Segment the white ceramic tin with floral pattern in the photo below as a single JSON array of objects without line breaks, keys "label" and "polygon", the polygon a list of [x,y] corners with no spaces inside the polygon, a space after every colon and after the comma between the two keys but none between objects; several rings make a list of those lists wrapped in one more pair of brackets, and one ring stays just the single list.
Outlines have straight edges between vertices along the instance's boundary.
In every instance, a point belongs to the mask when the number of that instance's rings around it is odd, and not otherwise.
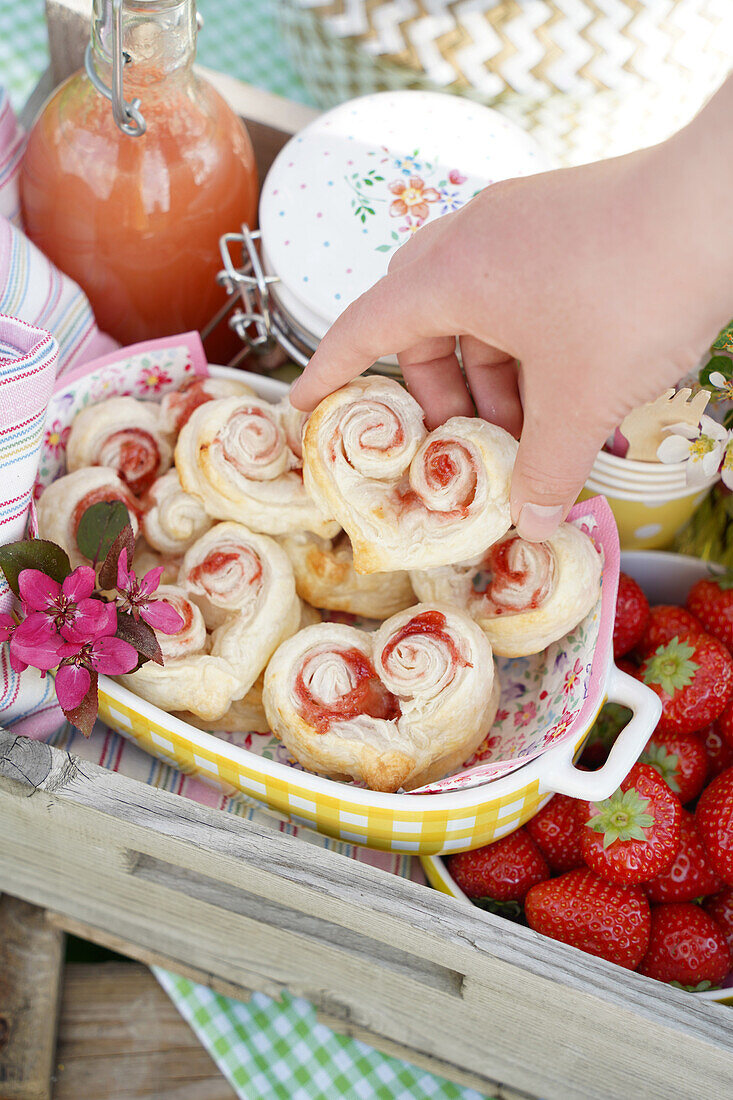
[{"label": "white ceramic tin with floral pattern", "polygon": [[271,304],[285,328],[295,333],[306,350],[312,350],[344,308],[386,273],[392,254],[422,226],[462,207],[479,191],[496,181],[544,170],[548,165],[531,137],[496,111],[455,96],[433,92],[401,91],[370,95],[347,102],[319,117],[287,143],[274,162],[263,184],[260,203],[261,252]]}]

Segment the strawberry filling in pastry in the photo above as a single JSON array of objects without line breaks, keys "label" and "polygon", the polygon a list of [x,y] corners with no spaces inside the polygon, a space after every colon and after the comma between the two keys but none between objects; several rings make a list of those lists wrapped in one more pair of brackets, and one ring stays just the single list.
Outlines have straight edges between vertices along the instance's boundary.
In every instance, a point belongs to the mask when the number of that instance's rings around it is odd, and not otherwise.
[{"label": "strawberry filling in pastry", "polygon": [[458,667],[472,667],[460,652],[454,640],[446,630],[446,618],[443,613],[435,610],[430,610],[422,612],[410,620],[393,635],[385,646],[382,655],[382,661],[386,667],[396,648],[408,639],[418,636],[428,636],[440,642],[446,647],[452,663],[453,671]]},{"label": "strawberry filling in pastry", "polygon": [[417,478],[406,476],[394,491],[399,515],[416,508],[427,510],[447,519],[453,519],[466,516],[475,499],[478,480],[476,466],[471,452],[460,442],[436,440],[427,445],[423,457],[422,470]]},{"label": "strawberry filling in pastry", "polygon": [[353,649],[316,653],[304,661],[295,678],[294,690],[300,713],[304,720],[321,734],[328,732],[332,723],[346,721],[364,715],[389,721],[397,719],[400,714],[399,700],[384,686],[368,658],[359,649]]},{"label": "strawberry filling in pastry", "polygon": [[473,594],[481,600],[481,613],[496,616],[532,611],[542,606],[553,590],[555,578],[555,559],[547,544],[529,543],[515,535],[491,547],[484,558],[481,567],[472,580]]},{"label": "strawberry filling in pastry", "polygon": [[151,487],[157,476],[160,465],[160,453],[157,442],[149,432],[136,428],[127,428],[111,434],[105,441],[98,452],[98,464],[115,469],[120,477],[136,495],[142,495]]},{"label": "strawberry filling in pastry", "polygon": [[188,575],[188,582],[211,598],[221,601],[247,586],[261,587],[263,573],[262,564],[258,556],[244,547],[232,545],[228,548],[225,543],[222,547],[209,553],[203,561],[192,567]]}]

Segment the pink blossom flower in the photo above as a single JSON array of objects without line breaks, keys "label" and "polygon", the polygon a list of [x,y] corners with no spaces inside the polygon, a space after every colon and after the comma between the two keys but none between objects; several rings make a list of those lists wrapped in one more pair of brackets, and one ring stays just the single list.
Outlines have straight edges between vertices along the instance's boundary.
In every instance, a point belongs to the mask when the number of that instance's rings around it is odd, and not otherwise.
[{"label": "pink blossom flower", "polygon": [[[15,632],[17,625],[11,615],[4,613],[0,615],[0,643],[11,641]],[[14,653],[11,647],[9,647],[9,656],[11,668],[17,673],[21,673],[28,667],[27,663]]]},{"label": "pink blossom flower", "polygon": [[448,179],[451,184],[458,186],[466,182],[467,177],[463,175],[457,170],[453,170],[449,171],[448,175]]},{"label": "pink blossom flower", "polygon": [[45,448],[57,457],[64,453],[71,430],[70,426],[64,426],[61,421],[57,419],[52,424],[50,428],[46,430],[44,442]]},{"label": "pink blossom flower", "polygon": [[59,703],[64,711],[71,711],[81,704],[91,685],[91,672],[118,675],[131,671],[138,663],[138,654],[133,646],[121,639],[108,635],[83,643],[63,643],[59,650],[61,662],[55,677],[56,691]]},{"label": "pink blossom flower", "polygon": [[564,682],[563,691],[564,695],[568,695],[575,687],[583,669],[582,662],[578,659],[571,670],[566,674]]},{"label": "pink blossom flower", "polygon": [[44,614],[31,614],[16,627],[11,636],[9,645],[12,667],[17,671],[22,671],[30,665],[44,672],[56,667],[60,661],[59,650],[64,641]]},{"label": "pink blossom flower", "polygon": [[514,719],[514,723],[517,728],[526,726],[535,719],[537,711],[536,703],[531,701],[515,712]]},{"label": "pink blossom flower", "polygon": [[118,560],[117,587],[122,596],[122,610],[129,612],[136,619],[142,619],[155,630],[165,634],[176,634],[183,628],[184,621],[177,611],[164,600],[152,599],[152,593],[157,590],[163,571],[163,566],[150,570],[141,580],[137,579],[135,572],[127,567],[127,550],[123,547]]},{"label": "pink blossom flower", "polygon": [[139,383],[139,387],[143,392],[156,394],[160,392],[163,386],[172,382],[172,377],[161,368],[154,367],[152,368],[145,368],[142,372],[142,376]]},{"label": "pink blossom flower", "polygon": [[75,570],[60,584],[39,570],[26,568],[19,574],[19,588],[26,612],[26,618],[16,632],[16,644],[24,644],[33,635],[34,644],[38,642],[44,627],[48,635],[61,633],[67,642],[85,641],[103,634],[114,633],[116,626],[116,610],[114,605],[90,598],[95,587],[96,579],[94,570],[88,566],[81,566]]},{"label": "pink blossom flower", "polygon": [[543,744],[546,746],[552,744],[558,741],[563,737],[574,721],[577,711],[570,712],[564,711],[560,718],[554,727],[551,727],[545,735]]}]

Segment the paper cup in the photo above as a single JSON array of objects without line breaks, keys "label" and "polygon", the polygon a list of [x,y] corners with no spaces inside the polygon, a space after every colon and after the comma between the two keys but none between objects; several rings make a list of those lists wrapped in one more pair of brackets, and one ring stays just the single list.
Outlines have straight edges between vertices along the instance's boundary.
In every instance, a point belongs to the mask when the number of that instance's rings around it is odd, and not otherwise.
[{"label": "paper cup", "polygon": [[599,489],[590,478],[578,499],[582,501],[600,493],[605,496],[616,520],[622,550],[662,549],[670,546],[674,538],[709,492],[714,482],[676,494],[661,494],[644,496]]}]

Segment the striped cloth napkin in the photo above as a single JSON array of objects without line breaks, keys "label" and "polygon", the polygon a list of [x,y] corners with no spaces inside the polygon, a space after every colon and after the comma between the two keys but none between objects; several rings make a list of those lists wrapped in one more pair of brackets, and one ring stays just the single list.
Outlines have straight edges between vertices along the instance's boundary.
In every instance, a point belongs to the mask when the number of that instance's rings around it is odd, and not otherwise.
[{"label": "striped cloth napkin", "polygon": [[[117,344],[98,330],[88,301],[77,284],[57,270],[43,254],[25,237],[18,225],[20,218],[18,179],[24,139],[4,90],[0,87],[0,545],[25,537],[48,404],[56,378],[70,369],[115,349]],[[56,703],[52,680],[30,668],[20,676],[10,669],[6,645],[0,646],[0,722],[20,733],[48,733],[64,720]],[[13,596],[0,573],[0,612],[11,609]]]}]

